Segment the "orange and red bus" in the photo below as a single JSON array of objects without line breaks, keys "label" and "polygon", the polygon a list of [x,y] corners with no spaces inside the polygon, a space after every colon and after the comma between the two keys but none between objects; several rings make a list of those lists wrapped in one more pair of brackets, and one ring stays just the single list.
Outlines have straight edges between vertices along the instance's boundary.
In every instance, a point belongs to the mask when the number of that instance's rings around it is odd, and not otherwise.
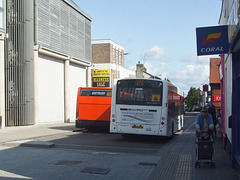
[{"label": "orange and red bus", "polygon": [[85,128],[87,129],[91,128],[102,127],[109,128],[110,122],[111,104],[112,92],[112,88],[106,87],[79,87],[78,90],[77,99],[76,112],[76,116],[75,127],[78,128]]}]

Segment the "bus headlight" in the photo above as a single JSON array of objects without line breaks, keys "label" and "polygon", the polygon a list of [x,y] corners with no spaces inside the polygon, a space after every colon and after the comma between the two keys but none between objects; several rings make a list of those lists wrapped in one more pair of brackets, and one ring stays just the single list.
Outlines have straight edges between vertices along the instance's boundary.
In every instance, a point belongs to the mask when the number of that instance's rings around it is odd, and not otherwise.
[{"label": "bus headlight", "polygon": [[112,119],[112,122],[115,122],[115,119]]}]

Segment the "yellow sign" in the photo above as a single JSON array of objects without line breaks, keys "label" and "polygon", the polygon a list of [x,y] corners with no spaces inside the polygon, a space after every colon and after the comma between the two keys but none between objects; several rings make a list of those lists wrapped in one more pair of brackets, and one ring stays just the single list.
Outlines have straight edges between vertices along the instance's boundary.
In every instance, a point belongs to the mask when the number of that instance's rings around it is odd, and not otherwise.
[{"label": "yellow sign", "polygon": [[110,76],[109,69],[93,69],[92,73],[92,77],[109,77]]},{"label": "yellow sign", "polygon": [[159,95],[155,94],[157,95],[152,95],[152,102],[160,102],[160,95]]},{"label": "yellow sign", "polygon": [[92,80],[92,86],[95,87],[109,87],[109,77],[93,77]]},{"label": "yellow sign", "polygon": [[141,125],[133,125],[132,128],[143,129],[143,126]]}]

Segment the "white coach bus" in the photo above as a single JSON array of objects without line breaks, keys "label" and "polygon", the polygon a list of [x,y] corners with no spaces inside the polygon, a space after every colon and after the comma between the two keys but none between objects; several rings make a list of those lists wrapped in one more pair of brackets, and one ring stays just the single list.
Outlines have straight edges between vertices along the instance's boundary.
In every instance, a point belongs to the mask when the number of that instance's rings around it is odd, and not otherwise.
[{"label": "white coach bus", "polygon": [[160,136],[172,136],[176,132],[180,130],[183,126],[183,113],[184,115],[183,106],[183,92],[178,88],[172,84],[164,80],[154,79],[148,79],[128,78],[126,79],[119,79],[114,86],[112,90],[111,120],[110,121],[110,133],[119,133],[124,135],[129,134],[149,135]]}]

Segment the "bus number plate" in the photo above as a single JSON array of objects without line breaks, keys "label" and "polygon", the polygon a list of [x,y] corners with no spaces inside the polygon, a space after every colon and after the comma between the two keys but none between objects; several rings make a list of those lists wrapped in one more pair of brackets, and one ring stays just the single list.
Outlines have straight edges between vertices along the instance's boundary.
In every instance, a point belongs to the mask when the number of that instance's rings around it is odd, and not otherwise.
[{"label": "bus number plate", "polygon": [[133,125],[132,128],[143,129],[143,126],[141,125]]}]

